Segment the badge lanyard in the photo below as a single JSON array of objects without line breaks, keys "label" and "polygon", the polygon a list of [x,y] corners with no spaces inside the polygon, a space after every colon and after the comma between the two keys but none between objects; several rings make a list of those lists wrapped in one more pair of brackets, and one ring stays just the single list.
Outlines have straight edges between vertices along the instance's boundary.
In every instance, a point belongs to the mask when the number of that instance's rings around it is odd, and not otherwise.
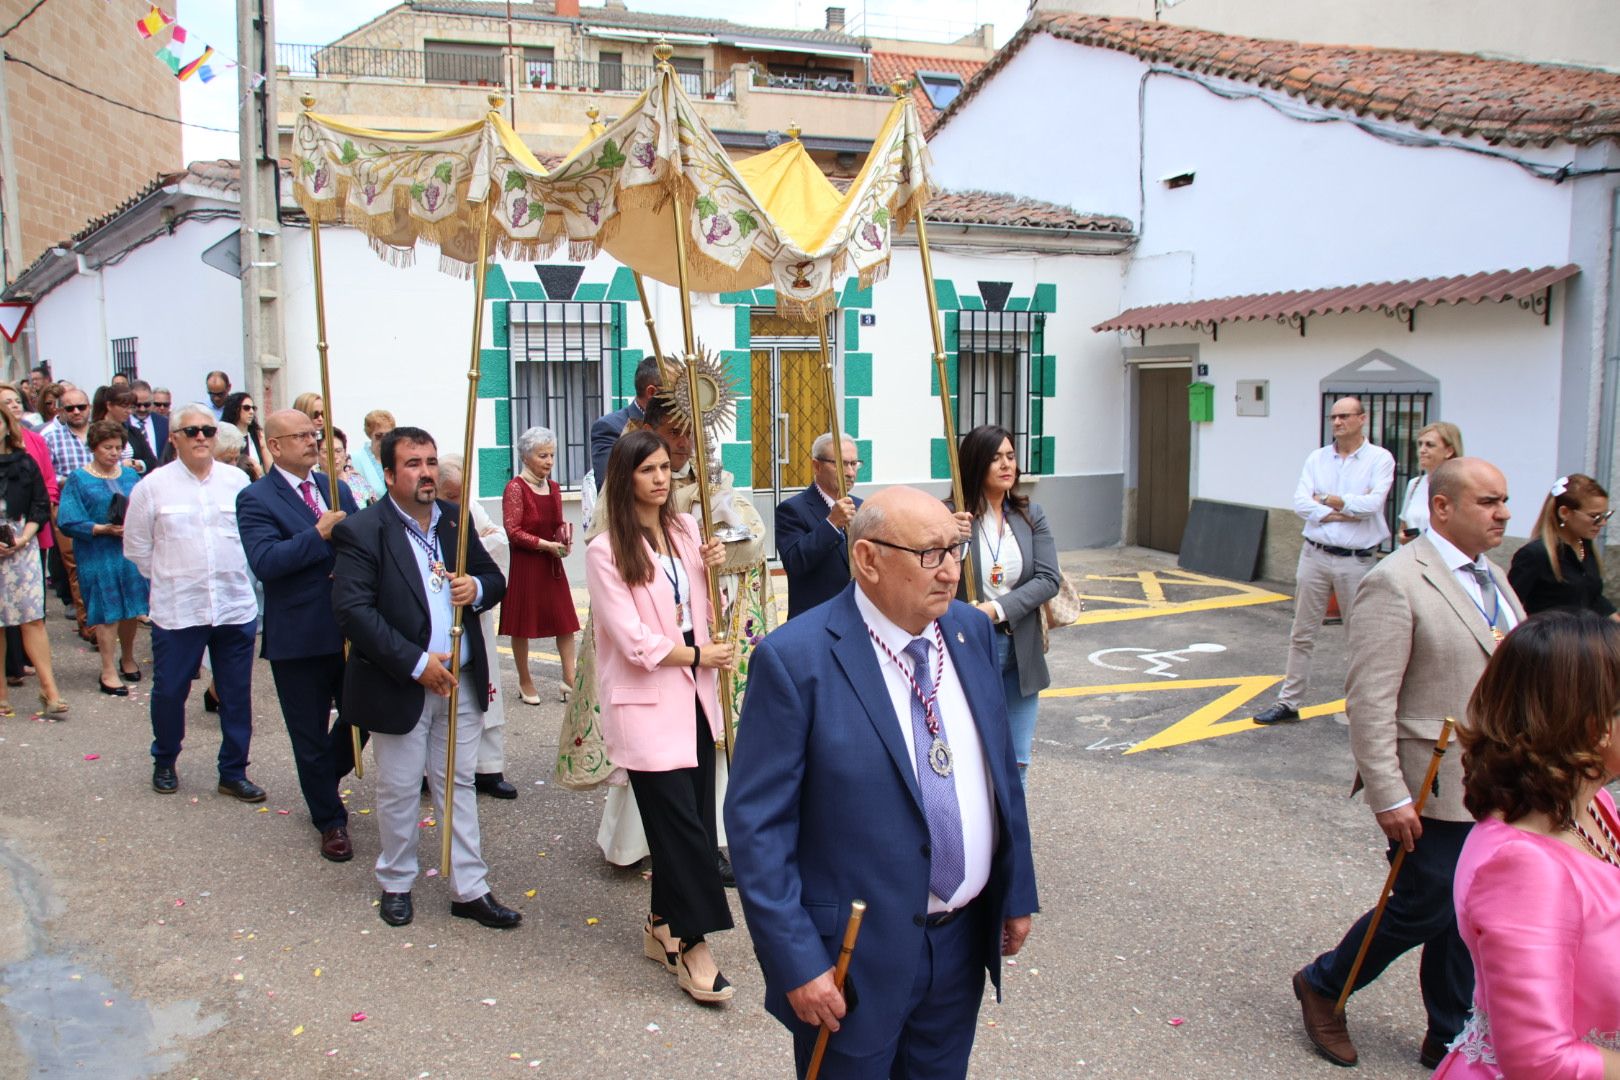
[{"label": "badge lanyard", "polygon": [[1000,554],[1007,534],[1006,521],[1006,507],[1003,503],[994,545],[990,550],[992,564],[989,569],[988,583],[997,588],[1001,587],[1005,579],[1005,569],[1001,561]]},{"label": "badge lanyard", "polygon": [[913,696],[924,707],[926,727],[933,740],[927,756],[931,768],[938,776],[947,777],[953,773],[953,752],[944,740],[936,709],[937,700],[943,675],[945,646],[937,620],[934,625],[936,654],[932,692],[925,696],[911,673],[900,661],[898,656],[882,641],[871,627],[867,627],[870,638],[894,664],[906,680]]},{"label": "badge lanyard", "polygon": [[679,582],[679,576],[675,569],[676,565],[676,558],[675,549],[666,529],[663,534],[666,546],[670,553],[667,557],[669,561],[668,567],[664,565],[664,556],[659,557],[660,568],[670,583],[674,592],[676,623],[680,625],[686,621],[686,612],[681,593]]},{"label": "badge lanyard", "polygon": [[410,522],[405,522],[406,534],[428,555],[430,575],[428,587],[435,594],[442,592],[444,581],[450,576],[443,562],[437,534],[433,534],[431,543],[420,535]]}]

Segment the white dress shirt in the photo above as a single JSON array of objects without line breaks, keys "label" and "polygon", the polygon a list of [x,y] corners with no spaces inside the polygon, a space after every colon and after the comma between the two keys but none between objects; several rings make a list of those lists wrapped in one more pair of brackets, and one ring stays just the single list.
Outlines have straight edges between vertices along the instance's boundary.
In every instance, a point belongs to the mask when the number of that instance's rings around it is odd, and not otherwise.
[{"label": "white dress shirt", "polygon": [[[947,648],[937,691],[936,706],[944,737],[953,754],[955,787],[961,816],[966,870],[962,883],[951,897],[942,898],[929,894],[928,912],[933,913],[957,909],[976,898],[988,882],[995,839],[994,801],[990,774],[976,724]],[[914,697],[910,681],[910,660],[902,654],[914,636],[883,615],[857,584],[854,599],[867,626],[899,659],[899,665],[874,644],[873,650],[884,679],[915,776],[916,762],[911,705]],[[936,623],[930,623],[920,635],[934,646]],[[935,663],[932,647],[928,652],[930,664]]]},{"label": "white dress shirt", "polygon": [[301,479],[278,464],[271,467],[287,482],[302,501],[304,496],[300,486],[307,481],[311,483],[315,501],[322,513],[329,509],[325,493],[322,489],[322,485],[314,481],[314,475],[313,470],[307,478]]},{"label": "white dress shirt", "polygon": [[[993,537],[995,520],[988,511],[979,518],[979,537],[976,554],[975,567],[980,571],[984,600],[991,603],[995,609],[995,623],[1001,623],[1007,620],[998,600],[1015,588],[1023,569],[1022,552],[1006,517],[1010,511],[1004,505],[1000,520],[1000,537]],[[1003,576],[1000,585],[991,582],[991,568],[998,564],[1003,568]]]},{"label": "white dress shirt", "polygon": [[[428,585],[434,576],[429,551],[433,550],[446,571],[454,574],[456,551],[445,552],[437,546],[441,510],[436,500],[432,505],[426,537],[414,518],[409,514],[389,495],[385,499],[401,519],[407,533],[406,542],[411,551],[420,576],[430,618],[430,634],[426,650],[422,653],[412,671],[412,679],[419,678],[428,665],[431,654],[449,655],[454,612],[450,582],[446,579],[437,592]],[[464,633],[460,639],[461,670],[465,672],[470,656],[470,642]],[[476,588],[473,607],[482,601],[483,583],[475,578]]]},{"label": "white dress shirt", "polygon": [[[1469,568],[1476,565],[1489,570],[1488,562],[1482,554],[1478,560],[1471,560],[1445,537],[1431,528],[1426,534],[1465,593],[1480,610],[1480,619],[1506,635],[1517,623],[1511,605],[1503,595],[1499,586],[1493,586],[1493,596],[1488,598],[1483,595],[1478,581]],[[1491,623],[1492,615],[1497,621]]]},{"label": "white dress shirt", "polygon": [[[1394,480],[1394,461],[1389,451],[1365,441],[1349,455],[1339,455],[1334,443],[1318,448],[1307,457],[1293,500],[1294,509],[1306,522],[1303,532],[1305,538],[1322,545],[1357,550],[1376,547],[1390,536],[1383,514],[1383,509]],[[1321,520],[1336,511],[1316,500],[1316,495],[1341,497],[1344,501],[1343,512],[1356,520],[1326,522]]]},{"label": "white dress shirt", "polygon": [[154,623],[162,629],[250,624],[258,618],[257,602],[237,524],[236,498],[250,482],[243,470],[210,462],[210,472],[200,480],[179,460],[154,470],[133,489],[126,515],[123,552],[150,582],[150,613]]},{"label": "white dress shirt", "polygon": [[[821,487],[819,483],[812,484],[816,491],[820,496],[830,511],[837,504],[837,499],[831,494]],[[832,524],[829,518],[824,519],[826,524],[841,536],[845,536],[845,530]]]},{"label": "white dress shirt", "polygon": [[1403,508],[1399,516],[1404,528],[1417,530],[1420,534],[1428,528],[1429,520],[1429,475],[1425,472],[1409,481]]}]

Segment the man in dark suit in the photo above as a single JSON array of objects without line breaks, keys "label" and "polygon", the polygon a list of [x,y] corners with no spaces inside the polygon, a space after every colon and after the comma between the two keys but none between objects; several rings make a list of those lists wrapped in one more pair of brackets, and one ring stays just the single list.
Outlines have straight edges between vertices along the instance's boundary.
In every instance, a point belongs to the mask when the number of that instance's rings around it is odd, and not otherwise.
[{"label": "man in dark suit", "polygon": [[135,397],[134,409],[127,423],[130,428],[141,432],[152,452],[161,458],[168,443],[169,422],[167,416],[154,410],[154,391],[146,380],[137,379],[130,384]]},{"label": "man in dark suit", "polygon": [[607,414],[593,422],[589,434],[592,469],[597,488],[600,489],[605,479],[608,458],[612,448],[631,420],[640,421],[649,402],[659,388],[660,371],[657,356],[644,358],[637,367],[634,378],[634,400],[623,408]]},{"label": "man in dark suit", "polygon": [[301,412],[288,409],[270,414],[265,429],[273,466],[265,475],[237,495],[238,528],[250,567],[264,587],[262,655],[270,664],[292,747],[302,792],[314,825],[321,835],[320,854],[329,861],[344,862],[354,857],[347,829],[348,813],[338,793],[339,780],[354,767],[350,726],[341,720],[328,728],[333,704],[341,704],[344,663],[343,639],[332,611],[333,528],[358,508],[346,485],[339,483],[339,509],[330,509],[330,480],[314,470],[318,455],[313,422]]},{"label": "man in dark suit", "polygon": [[[411,889],[417,874],[419,789],[425,771],[441,823],[445,798],[454,798],[450,866],[444,868],[452,893],[451,913],[498,929],[518,926],[522,915],[499,904],[487,887],[487,869],[481,851],[474,773],[491,682],[477,614],[501,602],[506,580],[475,536],[467,546],[467,573],[456,576],[451,568],[458,552],[459,506],[437,499],[437,451],[432,435],[416,427],[396,427],[383,438],[380,455],[388,496],[339,523],[332,533],[336,554],[332,603],[340,629],[353,645],[343,681],[343,718],[372,734],[376,774],[375,799],[381,848],[375,870],[382,891],[379,916],[391,926],[405,925],[413,919]],[[457,688],[456,765],[452,793],[444,790],[450,716],[447,697]],[[451,674],[454,607],[468,608],[459,640],[460,683]]]},{"label": "man in dark suit", "polygon": [[[747,922],[766,981],[765,1005],[793,1034],[797,1068],[803,1076],[820,1024],[831,1030],[826,1075],[842,1077],[960,1077],[966,1075],[986,971],[1000,988],[1000,957],[1020,950],[1038,903],[1023,792],[1017,776],[989,619],[954,598],[964,546],[956,522],[936,497],[898,486],[874,495],[851,520],[855,581],[837,597],[770,634],[754,652],[725,809],[726,827]],[[848,1003],[831,978],[849,901],[856,897],[870,903],[846,985]]]},{"label": "man in dark suit", "polygon": [[[788,616],[789,620],[834,597],[848,585],[850,578],[846,529],[861,501],[848,494],[838,498],[838,471],[842,469],[846,494],[853,485],[860,466],[856,444],[848,435],[836,441],[830,432],[821,434],[812,445],[813,483],[804,491],[777,505],[775,512],[775,543],[788,581]],[[842,442],[842,463],[835,459],[835,445]]]}]

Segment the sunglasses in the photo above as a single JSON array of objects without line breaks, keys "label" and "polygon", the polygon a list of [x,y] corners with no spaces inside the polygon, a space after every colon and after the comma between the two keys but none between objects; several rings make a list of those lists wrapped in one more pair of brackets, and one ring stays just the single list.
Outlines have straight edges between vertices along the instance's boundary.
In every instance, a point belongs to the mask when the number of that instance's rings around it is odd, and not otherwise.
[{"label": "sunglasses", "polygon": [[195,439],[199,434],[206,438],[213,439],[219,430],[216,425],[188,425],[177,429],[187,438]]},{"label": "sunglasses", "polygon": [[89,406],[86,404],[78,404],[76,405],[64,405],[60,406],[61,411],[70,412],[81,412],[87,410]]},{"label": "sunglasses", "polygon": [[171,402],[167,401],[154,401],[150,404],[152,408],[166,411],[171,408]]}]

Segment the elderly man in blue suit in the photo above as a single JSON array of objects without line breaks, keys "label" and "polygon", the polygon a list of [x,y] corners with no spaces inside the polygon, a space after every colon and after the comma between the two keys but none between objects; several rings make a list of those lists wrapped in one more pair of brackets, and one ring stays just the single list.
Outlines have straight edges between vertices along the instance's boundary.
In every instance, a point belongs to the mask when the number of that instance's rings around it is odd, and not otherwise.
[{"label": "elderly man in blue suit", "polygon": [[657,356],[644,358],[638,365],[634,377],[634,400],[625,407],[598,418],[591,426],[589,436],[592,470],[597,488],[600,489],[605,480],[608,458],[614,445],[631,420],[640,421],[651,398],[659,389],[660,370]]},{"label": "elderly man in blue suit", "polygon": [[[766,982],[765,1005],[793,1034],[797,1069],[804,1075],[820,1025],[832,1031],[822,1076],[840,1078],[965,1077],[987,970],[1000,993],[1000,958],[1020,950],[1038,906],[1027,819],[1013,754],[989,619],[954,598],[964,546],[955,520],[935,497],[901,486],[872,496],[851,519],[855,580],[838,597],[776,630],[754,651],[725,808],[725,822],[744,911]],[[849,903],[858,897],[870,905],[843,995],[831,978]]]},{"label": "elderly man in blue suit", "polygon": [[333,528],[358,507],[346,484],[338,483],[339,510],[329,508],[329,479],[314,469],[318,456],[316,434],[310,417],[290,408],[272,413],[266,423],[266,438],[273,464],[263,477],[242,490],[237,497],[238,528],[249,565],[264,588],[263,655],[269,662],[291,742],[302,794],[321,839],[320,854],[330,861],[343,862],[353,858],[347,811],[338,793],[339,782],[354,766],[350,728],[341,720],[329,727],[332,707],[340,702],[345,662],[343,640],[332,609]]},{"label": "elderly man in blue suit", "polygon": [[[806,490],[777,505],[775,512],[775,543],[788,581],[788,619],[792,618],[838,595],[850,582],[846,528],[862,501],[850,495],[838,498],[838,472],[842,468],[846,493],[854,483],[860,466],[856,444],[847,434],[836,441],[830,432],[818,436],[811,445],[813,482]],[[843,450],[841,464],[835,455],[835,446],[841,442]]]}]

